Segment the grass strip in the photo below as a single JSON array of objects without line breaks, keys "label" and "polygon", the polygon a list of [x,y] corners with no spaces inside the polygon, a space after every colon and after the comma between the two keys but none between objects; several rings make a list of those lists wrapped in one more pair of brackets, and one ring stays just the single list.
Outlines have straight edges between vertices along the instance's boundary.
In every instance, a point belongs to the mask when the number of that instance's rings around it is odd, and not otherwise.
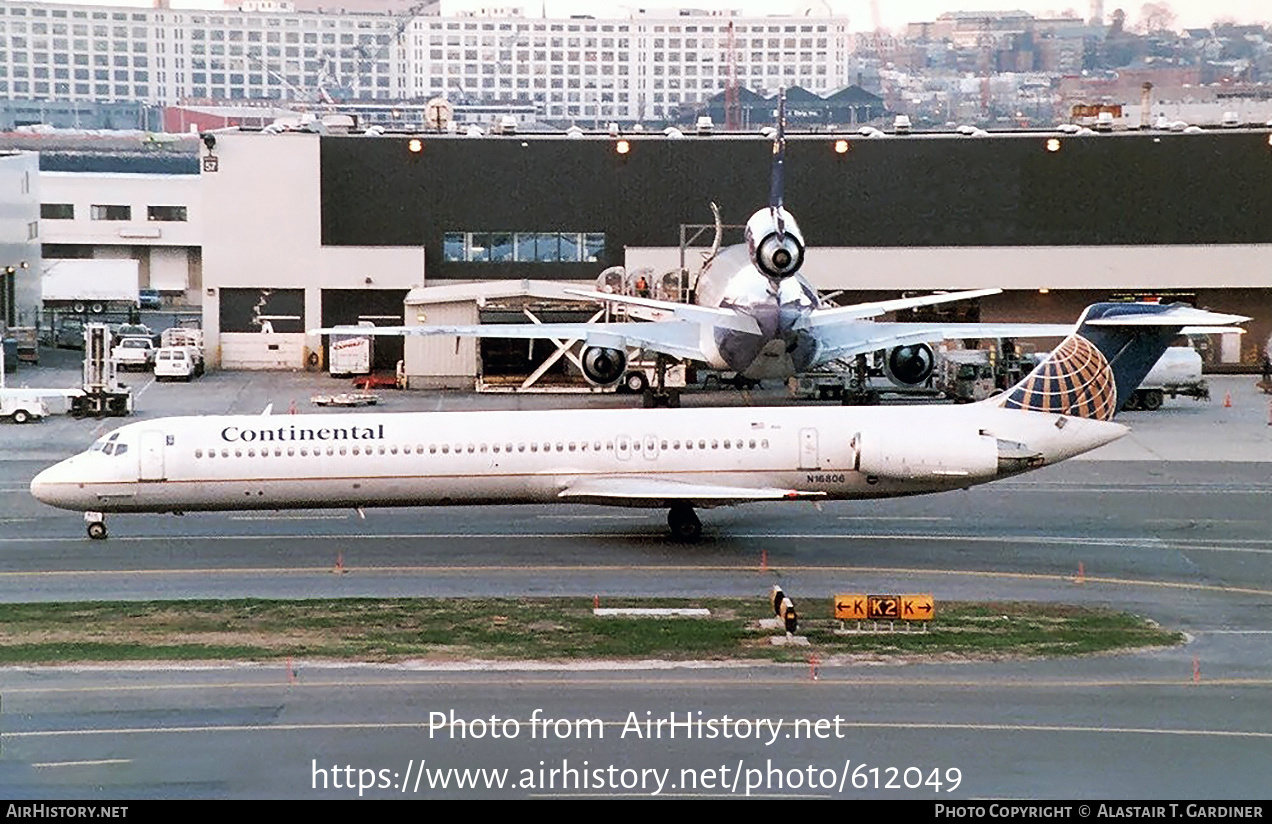
[{"label": "grass strip", "polygon": [[801,661],[815,655],[936,656],[975,659],[1066,656],[1180,644],[1184,637],[1137,616],[1105,608],[1047,603],[993,602],[939,602],[928,632],[898,622],[893,632],[837,634],[830,601],[800,603],[800,634],[809,638],[810,647],[773,647],[768,639],[780,631],[758,629],[759,619],[773,617],[764,596],[753,598],[654,599],[606,598],[605,607],[704,607],[712,610],[710,618],[595,617],[590,598],[336,599],[304,600],[209,600],[0,604],[0,664],[157,660],[275,660],[283,656],[385,662],[407,659],[456,660],[472,659],[573,661],[594,659],[749,660]]}]

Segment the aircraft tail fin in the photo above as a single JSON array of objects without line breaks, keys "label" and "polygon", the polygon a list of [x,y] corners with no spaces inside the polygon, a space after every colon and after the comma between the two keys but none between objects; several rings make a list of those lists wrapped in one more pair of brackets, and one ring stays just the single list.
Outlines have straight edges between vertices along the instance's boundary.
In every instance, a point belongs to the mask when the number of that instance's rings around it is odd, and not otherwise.
[{"label": "aircraft tail fin", "polygon": [[1103,303],[1090,306],[1085,310],[1074,331],[1030,373],[995,401],[1006,408],[1056,413],[1085,418],[1111,420],[1178,334],[1186,326],[1224,326],[1242,322],[1249,318],[1204,311],[1182,304],[1130,303]]},{"label": "aircraft tail fin", "polygon": [[786,143],[785,138],[785,96],[784,89],[779,91],[776,131],[774,136],[769,208],[780,237],[784,234],[785,228],[783,224],[784,192],[784,159]]}]

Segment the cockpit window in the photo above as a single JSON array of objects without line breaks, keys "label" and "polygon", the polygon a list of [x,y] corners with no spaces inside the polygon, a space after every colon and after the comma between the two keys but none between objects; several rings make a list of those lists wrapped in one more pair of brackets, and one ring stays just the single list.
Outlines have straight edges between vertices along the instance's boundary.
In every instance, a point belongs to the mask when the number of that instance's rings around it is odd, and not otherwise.
[{"label": "cockpit window", "polygon": [[124,454],[127,450],[127,445],[118,441],[120,433],[117,431],[98,440],[91,446],[89,451],[100,451],[105,454],[118,456]]}]

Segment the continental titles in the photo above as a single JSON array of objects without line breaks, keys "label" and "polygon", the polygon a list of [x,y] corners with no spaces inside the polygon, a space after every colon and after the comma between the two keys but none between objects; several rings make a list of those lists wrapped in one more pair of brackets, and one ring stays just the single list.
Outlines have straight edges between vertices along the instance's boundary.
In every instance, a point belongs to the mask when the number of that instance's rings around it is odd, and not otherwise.
[{"label": "continental titles", "polygon": [[311,428],[292,425],[284,425],[273,428],[264,428],[252,429],[235,426],[227,426],[221,430],[222,440],[229,442],[288,442],[311,441],[366,440],[381,440],[385,439],[384,424],[376,426],[364,427],[329,427]]}]

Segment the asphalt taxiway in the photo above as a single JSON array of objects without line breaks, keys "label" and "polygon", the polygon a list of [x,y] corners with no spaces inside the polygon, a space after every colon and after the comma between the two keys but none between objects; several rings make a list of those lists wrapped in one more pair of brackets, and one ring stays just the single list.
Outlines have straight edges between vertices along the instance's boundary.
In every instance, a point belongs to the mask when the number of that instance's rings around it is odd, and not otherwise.
[{"label": "asphalt taxiway", "polygon": [[[1212,378],[1214,401],[1170,401],[1162,411],[1127,414],[1132,434],[1086,458],[964,492],[890,501],[754,506],[703,512],[705,541],[690,548],[667,543],[662,513],[582,507],[505,507],[303,512],[111,517],[108,541],[89,541],[79,515],[49,509],[29,497],[25,485],[38,469],[79,449],[115,423],[56,418],[23,427],[6,426],[0,462],[0,599],[7,601],[238,597],[582,595],[764,595],[774,582],[808,605],[840,590],[932,591],[939,600],[1034,600],[1105,604],[1143,614],[1190,635],[1185,646],[1121,655],[1033,661],[887,663],[845,659],[795,665],[670,667],[653,662],[598,669],[580,662],[514,665],[435,660],[378,666],[273,661],[247,665],[7,668],[0,671],[0,788],[7,797],[354,797],[370,775],[370,797],[648,795],[663,768],[662,795],[742,795],[749,782],[755,795],[931,798],[1264,798],[1272,737],[1272,440],[1267,403],[1248,377]],[[310,375],[211,375],[188,386],[138,382],[138,415],[284,410],[325,385]],[[635,737],[627,722],[666,717],[792,722],[775,737]],[[559,405],[583,399],[384,392],[384,409]],[[603,736],[531,737],[531,717],[602,721]],[[459,726],[434,722],[453,711],[458,719],[517,720],[517,737],[453,737]],[[451,768],[508,769],[516,786],[457,788]],[[723,392],[714,403],[747,403],[755,397]],[[588,403],[630,404],[633,400],[606,396]]]}]

